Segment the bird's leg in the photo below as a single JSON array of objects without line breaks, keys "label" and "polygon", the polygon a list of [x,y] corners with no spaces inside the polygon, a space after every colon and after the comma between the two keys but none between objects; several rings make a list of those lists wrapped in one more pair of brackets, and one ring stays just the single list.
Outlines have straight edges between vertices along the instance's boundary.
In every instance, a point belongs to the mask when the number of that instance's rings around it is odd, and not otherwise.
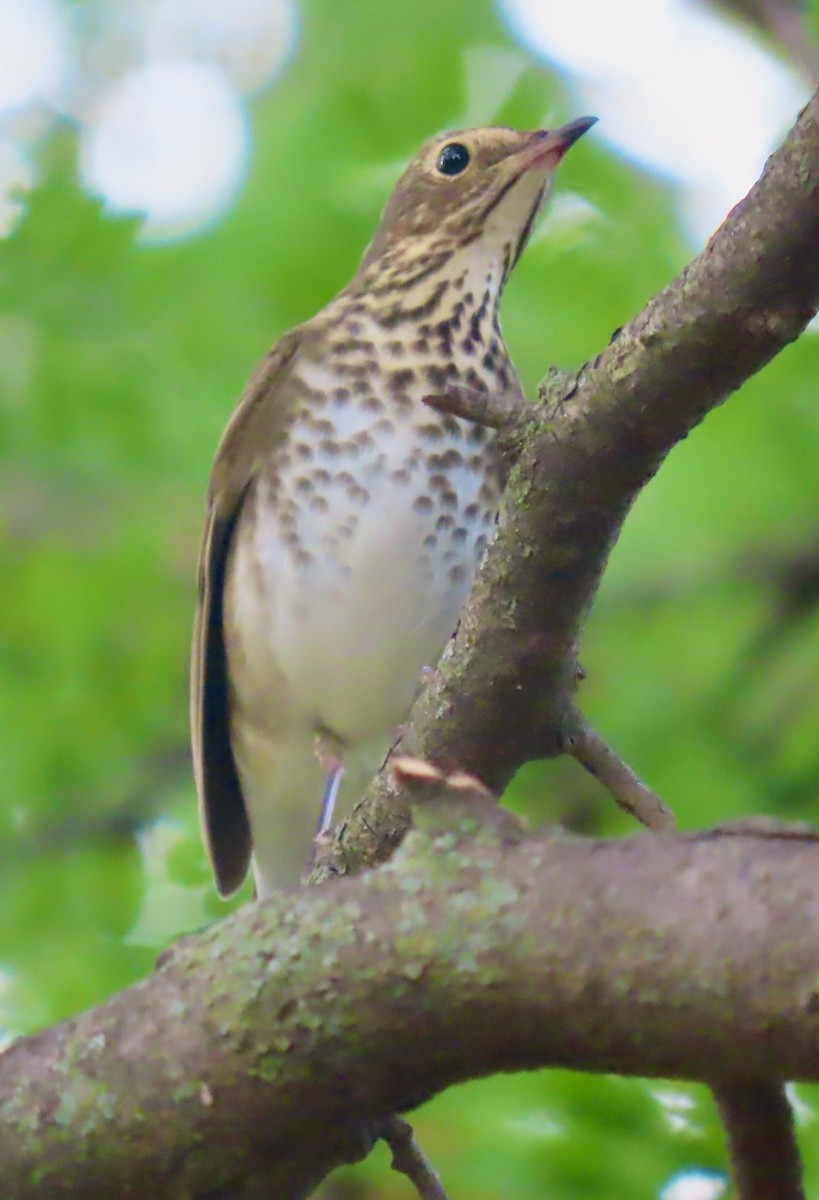
[{"label": "bird's leg", "polygon": [[331,826],[338,792],[344,773],[344,764],[339,760],[334,767],[327,772],[315,837],[316,841],[328,832]]},{"label": "bird's leg", "polygon": [[316,842],[323,837],[331,827],[338,791],[344,775],[343,745],[340,740],[328,731],[321,731],[315,737],[315,755],[325,774],[325,783],[315,837]]}]

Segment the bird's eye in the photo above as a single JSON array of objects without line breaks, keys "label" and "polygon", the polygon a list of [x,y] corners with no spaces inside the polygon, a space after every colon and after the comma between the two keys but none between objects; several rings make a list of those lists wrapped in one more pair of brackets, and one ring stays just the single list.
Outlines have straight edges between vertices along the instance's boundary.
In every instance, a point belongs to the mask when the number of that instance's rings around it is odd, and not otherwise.
[{"label": "bird's eye", "polygon": [[463,172],[470,162],[470,155],[468,149],[462,143],[451,143],[444,146],[437,159],[436,164],[437,170],[442,174],[448,176],[454,176]]}]

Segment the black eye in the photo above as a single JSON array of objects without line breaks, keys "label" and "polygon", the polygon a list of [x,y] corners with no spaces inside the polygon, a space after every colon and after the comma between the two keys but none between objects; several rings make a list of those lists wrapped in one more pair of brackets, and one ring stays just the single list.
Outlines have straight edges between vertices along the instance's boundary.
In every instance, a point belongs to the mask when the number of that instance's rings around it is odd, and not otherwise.
[{"label": "black eye", "polygon": [[468,165],[470,161],[470,155],[468,149],[462,143],[450,143],[443,148],[437,159],[436,166],[439,172],[448,176],[454,176],[460,174]]}]

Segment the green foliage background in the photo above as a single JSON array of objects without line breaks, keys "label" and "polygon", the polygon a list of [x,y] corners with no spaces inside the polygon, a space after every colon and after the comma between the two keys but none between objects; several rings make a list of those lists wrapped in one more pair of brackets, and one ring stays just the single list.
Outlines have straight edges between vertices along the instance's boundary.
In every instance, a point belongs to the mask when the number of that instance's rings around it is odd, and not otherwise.
[{"label": "green foliage background", "polygon": [[[495,120],[527,127],[580,114],[570,82],[515,45],[487,0],[421,0],[413,5],[317,0],[302,8],[300,44],[279,81],[252,103],[253,166],[233,209],[206,233],[153,248],[135,242],[136,222],[110,219],[76,184],[74,132],[63,127],[41,147],[40,179],[13,234],[0,244],[0,417],[3,598],[0,649],[0,764],[5,802],[0,811],[0,1021],[10,1033],[30,1031],[96,1002],[148,972],[157,952],[172,936],[221,915],[200,846],[187,750],[186,673],[205,480],[217,439],[249,370],[276,335],[313,312],[349,279],[400,163],[436,128]],[[675,808],[683,828],[696,828],[751,812],[819,819],[819,702],[818,337],[814,332],[781,356],[679,447],[640,499],[615,552],[584,643],[584,703],[593,721]],[[416,1115],[420,1139],[458,1199],[651,1197],[684,1166],[722,1167],[721,1137],[705,1090],[551,1072],[477,1082],[438,1099]],[[576,192],[595,207],[591,219],[545,231],[528,252],[508,290],[504,319],[509,344],[530,392],[551,362],[570,368],[594,353],[688,258],[671,187],[617,158],[593,134],[567,157],[558,190]],[[630,832],[627,822],[569,762],[526,767],[509,800],[532,817],[612,836]],[[340,1174],[330,1189],[335,1196],[406,1196],[378,1151],[366,1165]],[[805,1108],[803,1140],[814,1194],[819,1186],[814,1116]]]}]

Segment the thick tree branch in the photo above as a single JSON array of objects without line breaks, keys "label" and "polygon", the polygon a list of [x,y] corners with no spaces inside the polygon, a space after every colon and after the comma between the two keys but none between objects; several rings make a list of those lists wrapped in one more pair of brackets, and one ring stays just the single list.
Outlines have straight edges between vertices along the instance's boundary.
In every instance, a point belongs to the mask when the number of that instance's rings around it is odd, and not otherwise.
[{"label": "thick tree branch", "polygon": [[476,840],[461,833],[413,834],[385,868],[324,888],[302,889],[245,909],[172,949],[153,976],[95,1010],[12,1046],[0,1058],[0,1151],[5,1195],[24,1200],[154,1197],[302,1198],[332,1166],[364,1154],[386,1115],[409,1108],[452,1083],[492,1072],[555,1065],[628,1074],[678,1076],[729,1085],[749,1079],[818,1079],[819,838],[800,834],[754,834],[725,830],[694,837],[648,834],[612,843],[576,838],[510,840],[499,830]]},{"label": "thick tree branch", "polygon": [[[453,769],[466,768],[498,792],[525,760],[561,752],[577,679],[576,646],[609,554],[634,499],[673,447],[711,410],[801,333],[819,303],[819,91],[812,99],[748,196],[737,205],[700,255],[616,335],[605,350],[574,375],[552,372],[542,384],[539,404],[505,436],[517,444],[517,456],[500,513],[497,538],[487,554],[453,642],[414,707],[396,750]],[[387,858],[408,827],[408,816],[389,771],[384,769],[362,805],[340,831],[334,853],[325,858],[324,875]]]}]

